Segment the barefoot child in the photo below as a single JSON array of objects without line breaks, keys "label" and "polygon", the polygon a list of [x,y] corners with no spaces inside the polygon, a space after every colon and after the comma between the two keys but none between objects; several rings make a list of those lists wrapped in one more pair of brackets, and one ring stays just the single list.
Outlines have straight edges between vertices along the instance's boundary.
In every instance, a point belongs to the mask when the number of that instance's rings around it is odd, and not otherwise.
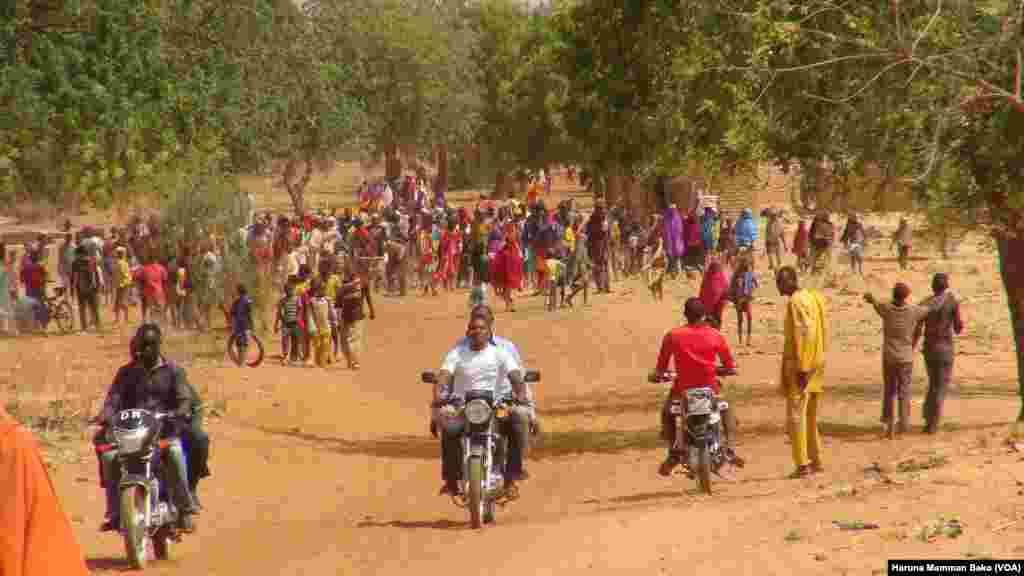
[{"label": "barefoot child", "polygon": [[274,327],[275,335],[280,330],[282,337],[282,366],[286,363],[294,363],[298,361],[300,331],[298,319],[302,311],[301,300],[295,293],[296,280],[293,275],[285,285],[285,294],[278,304]]},{"label": "barefoot child", "polygon": [[323,368],[333,363],[331,343],[331,332],[332,318],[334,311],[330,301],[326,298],[324,285],[317,281],[313,286],[314,297],[310,300],[310,332],[315,360],[317,366]]},{"label": "barefoot child", "polygon": [[737,313],[739,343],[743,342],[744,315],[746,317],[747,331],[747,346],[751,344],[752,322],[752,296],[758,285],[758,281],[752,269],[752,263],[751,259],[742,258],[737,260],[737,267],[731,279],[729,292]]}]

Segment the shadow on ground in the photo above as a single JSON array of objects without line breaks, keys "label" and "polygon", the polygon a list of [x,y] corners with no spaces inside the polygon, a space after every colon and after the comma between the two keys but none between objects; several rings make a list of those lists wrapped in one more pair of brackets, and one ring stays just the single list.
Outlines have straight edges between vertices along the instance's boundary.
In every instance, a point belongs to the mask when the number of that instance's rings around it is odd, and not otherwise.
[{"label": "shadow on ground", "polygon": [[[547,400],[538,410],[545,417],[555,417],[589,415],[617,415],[629,413],[647,413],[655,415],[664,403],[666,392],[662,390],[646,389],[635,392],[625,393],[602,392],[584,396]],[[724,389],[725,398],[736,403],[741,412],[752,404],[781,399],[776,387],[740,385],[727,385]],[[947,397],[976,398],[1015,398],[1020,394],[1011,381],[987,383],[983,385],[962,385],[948,391]],[[826,392],[826,397],[831,398],[876,401],[880,399],[880,392],[877,384],[851,384],[840,382]],[[918,381],[911,387],[914,396],[923,396],[927,390],[926,383]]]},{"label": "shadow on ground", "polygon": [[391,528],[414,529],[456,530],[462,530],[469,529],[469,525],[464,522],[456,522],[446,519],[441,519],[432,521],[391,521],[381,522],[369,520],[364,520],[356,525],[360,528]]},{"label": "shadow on ground", "polygon": [[[658,429],[653,428],[637,430],[595,430],[579,429],[544,433],[531,440],[529,459],[542,460],[580,454],[612,454],[635,450],[652,450],[664,447]],[[293,438],[334,453],[353,455],[367,455],[395,459],[429,460],[440,459],[440,441],[428,436],[395,436],[372,440],[356,441],[295,431],[260,427],[262,431],[268,434]],[[822,422],[818,425],[824,436],[850,442],[876,442],[881,432],[880,424],[872,423],[852,423]],[[760,423],[744,426],[741,421],[739,438],[780,436],[784,434],[783,423]],[[959,431],[982,430],[1007,427],[1007,422],[962,426],[952,423],[942,426],[946,430]]]},{"label": "shadow on ground", "polygon": [[86,558],[86,567],[92,572],[130,572],[133,570],[125,558],[99,557],[97,558]]}]

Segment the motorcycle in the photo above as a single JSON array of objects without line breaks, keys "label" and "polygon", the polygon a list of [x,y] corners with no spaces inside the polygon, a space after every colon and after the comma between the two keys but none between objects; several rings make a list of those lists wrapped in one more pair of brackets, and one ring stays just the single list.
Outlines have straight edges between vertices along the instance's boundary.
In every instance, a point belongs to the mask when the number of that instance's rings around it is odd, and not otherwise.
[{"label": "motorcycle", "polygon": [[[505,488],[504,476],[507,450],[507,439],[497,427],[496,422],[509,418],[511,405],[508,398],[496,397],[492,391],[467,391],[464,402],[448,404],[457,408],[457,415],[465,417],[466,428],[461,440],[463,447],[462,478],[460,482],[461,493],[466,496],[454,498],[456,505],[469,509],[472,528],[479,529],[486,523],[494,523],[497,506],[505,504],[512,496]],[[524,382],[535,383],[540,381],[540,371],[525,371]],[[435,384],[437,375],[430,371],[424,371],[421,376],[423,383]]]},{"label": "motorcycle", "polygon": [[118,413],[108,434],[114,442],[97,446],[99,453],[115,451],[121,474],[119,485],[120,523],[119,533],[123,536],[128,559],[133,568],[142,570],[150,559],[169,559],[170,542],[181,542],[179,527],[180,513],[173,502],[172,493],[176,488],[167,450],[170,444],[169,440],[161,438],[161,431],[167,419],[174,417],[172,413],[147,411],[142,409],[128,409]]},{"label": "motorcycle", "polygon": [[[723,465],[737,465],[735,454],[720,445],[721,412],[729,408],[727,402],[718,398],[711,387],[687,389],[685,398],[672,398],[669,404],[669,412],[675,423],[675,435],[670,453],[680,461],[688,464],[688,476],[697,480],[698,488],[708,494],[712,494],[711,473],[719,475]],[[650,383],[672,383],[675,379],[675,374],[671,372],[658,373],[653,371],[649,376]],[[720,367],[716,371],[718,377],[732,375],[733,371]]]}]

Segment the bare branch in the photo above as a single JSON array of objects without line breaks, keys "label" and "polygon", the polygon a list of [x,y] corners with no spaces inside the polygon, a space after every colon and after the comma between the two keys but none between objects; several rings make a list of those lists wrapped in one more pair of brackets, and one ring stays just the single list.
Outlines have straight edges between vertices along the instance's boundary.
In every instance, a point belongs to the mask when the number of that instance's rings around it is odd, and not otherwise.
[{"label": "bare branch", "polygon": [[906,182],[914,184],[921,183],[929,177],[937,164],[938,159],[941,146],[941,137],[944,131],[946,122],[948,118],[948,113],[943,113],[938,118],[936,122],[936,128],[932,146],[931,155],[928,163],[924,171],[918,176],[908,179],[902,179]]},{"label": "bare branch", "polygon": [[888,56],[893,56],[897,54],[890,52],[881,52],[876,54],[864,54],[850,55],[832,58],[821,61],[799,66],[772,69],[773,72],[794,72],[803,71],[826,66],[846,61],[863,60]]},{"label": "bare branch", "polygon": [[925,27],[918,36],[911,47],[910,56],[913,57],[920,42],[925,37],[940,15],[943,5],[942,0],[938,0],[936,10],[935,12]]},{"label": "bare branch", "polygon": [[815,99],[830,103],[839,104],[845,103],[857,97],[865,91],[879,79],[884,74],[897,66],[908,63],[910,59],[900,59],[888,65],[863,84],[853,93],[838,99],[834,99],[822,96],[814,96]]}]

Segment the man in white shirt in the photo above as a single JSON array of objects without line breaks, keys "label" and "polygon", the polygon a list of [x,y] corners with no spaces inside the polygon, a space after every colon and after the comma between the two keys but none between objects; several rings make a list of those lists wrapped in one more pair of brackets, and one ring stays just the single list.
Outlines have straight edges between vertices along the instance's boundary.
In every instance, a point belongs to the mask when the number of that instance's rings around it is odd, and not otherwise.
[{"label": "man in white shirt", "polygon": [[[504,379],[509,379],[513,399],[525,399],[525,388],[521,368],[516,358],[505,349],[492,344],[489,324],[484,317],[477,315],[471,317],[467,331],[468,345],[457,345],[447,355],[433,389],[433,407],[443,406],[439,414],[439,423],[444,437],[442,444],[442,473],[446,482],[441,494],[456,494],[459,490],[458,480],[461,473],[463,455],[461,437],[465,429],[465,421],[452,404],[461,404],[464,400],[466,392],[472,390],[488,390],[494,393],[496,398],[501,396]],[[506,487],[510,493],[515,493],[515,482],[523,478],[522,457],[526,446],[519,442],[509,442],[505,476]],[[508,438],[526,438],[517,415],[499,424]]]}]

